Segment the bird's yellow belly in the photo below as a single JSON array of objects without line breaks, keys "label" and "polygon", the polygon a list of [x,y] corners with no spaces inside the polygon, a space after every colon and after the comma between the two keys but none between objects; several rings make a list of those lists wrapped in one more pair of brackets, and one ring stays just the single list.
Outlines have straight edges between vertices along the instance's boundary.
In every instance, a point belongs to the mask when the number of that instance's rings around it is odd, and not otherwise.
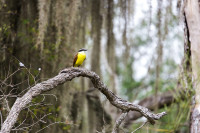
[{"label": "bird's yellow belly", "polygon": [[79,53],[77,59],[76,64],[75,62],[75,67],[80,66],[82,64],[86,57],[86,54],[82,53]]}]

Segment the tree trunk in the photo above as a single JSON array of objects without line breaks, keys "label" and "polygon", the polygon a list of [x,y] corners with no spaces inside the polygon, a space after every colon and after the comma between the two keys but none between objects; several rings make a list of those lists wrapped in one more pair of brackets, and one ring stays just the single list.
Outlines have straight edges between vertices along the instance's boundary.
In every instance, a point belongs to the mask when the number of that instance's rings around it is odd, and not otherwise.
[{"label": "tree trunk", "polygon": [[[91,57],[91,70],[95,72],[99,75],[101,75],[100,63],[101,43],[101,36],[102,20],[102,16],[100,12],[101,8],[101,0],[95,0],[91,2],[91,14],[92,20],[91,18],[92,30],[92,34],[91,34],[93,41],[93,45]],[[104,124],[103,120],[99,115],[97,112],[101,112],[101,108],[97,108],[100,107],[101,104],[98,99],[99,99],[99,97],[100,93],[96,91],[93,91],[91,95],[94,97],[98,97],[96,98],[94,98],[88,97],[88,109],[89,119],[89,132],[94,132],[99,131],[101,132],[103,128]],[[89,88],[95,89],[90,81]]]},{"label": "tree trunk", "polygon": [[[37,72],[38,68],[42,68],[36,80],[43,80],[47,77],[50,77],[56,73],[62,68],[72,66],[73,58],[76,53],[80,48],[85,46],[85,42],[84,38],[87,31],[84,29],[90,29],[86,26],[89,25],[91,16],[87,15],[92,7],[93,19],[93,28],[95,32],[94,41],[94,52],[92,57],[97,61],[93,63],[93,68],[100,75],[100,57],[99,55],[101,35],[101,24],[102,19],[100,15],[100,1],[93,1],[93,6],[89,1],[85,0],[81,1],[77,0],[54,0],[22,1],[18,0],[12,1],[0,1],[0,10],[2,15],[0,15],[0,29],[4,24],[6,29],[4,32],[0,32],[0,53],[2,46],[4,52],[0,54],[0,73],[1,79],[4,79],[8,72],[12,73],[14,71],[19,67],[19,62],[16,61],[15,57],[27,67],[35,77],[35,72]],[[88,112],[93,112],[96,117],[97,110],[88,107],[88,103],[86,95],[81,95],[82,92],[87,90],[80,83],[80,79],[77,83],[71,81],[70,85],[64,85],[58,90],[54,90],[51,93],[58,97],[58,101],[50,96],[46,97],[46,102],[50,103],[54,105],[51,109],[52,113],[59,114],[56,116],[61,121],[75,122],[70,128],[75,132],[87,133],[89,128]],[[11,80],[15,84],[27,80],[27,74],[23,70],[22,74],[14,75]],[[55,124],[50,127],[43,130],[47,132],[63,132],[63,128],[60,124]],[[27,88],[28,84],[24,83],[18,86],[19,89],[13,91],[16,95],[23,91],[21,88]],[[36,125],[30,132],[35,132],[46,125],[41,123],[40,125]],[[24,115],[20,115],[19,120],[14,126],[20,125],[20,121],[24,119]],[[92,119],[91,122],[102,123],[101,119]],[[8,99],[11,106],[17,98],[12,98],[12,100]],[[74,104],[76,100],[78,101],[82,101],[82,104],[77,106]],[[69,117],[75,110],[77,117]],[[4,91],[9,92],[14,88],[4,88]],[[5,121],[6,115],[6,111],[3,111],[3,118]],[[28,120],[27,124],[31,124],[33,122]],[[93,126],[94,130],[96,131],[97,127]],[[53,119],[50,123],[54,123]],[[62,88],[69,88],[67,89],[60,89]],[[102,111],[100,115],[103,115]]]},{"label": "tree trunk", "polygon": [[107,56],[108,64],[110,67],[112,71],[112,72],[109,79],[110,83],[109,81],[109,86],[112,90],[115,94],[116,93],[115,82],[115,70],[116,72],[115,64],[115,44],[114,39],[113,26],[113,22],[114,6],[114,1],[112,0],[108,0],[108,4],[107,19],[107,28],[106,26],[107,30]]},{"label": "tree trunk", "polygon": [[[158,5],[157,18],[157,22],[158,20],[157,25],[158,30],[157,33],[158,37],[157,48],[157,52],[156,67],[156,74],[155,89],[155,103],[159,102],[158,101],[157,97],[158,95],[159,89],[161,85],[160,86],[161,81],[160,72],[161,72],[162,64],[163,48],[162,40],[161,25],[162,9],[162,2],[163,2],[162,0],[158,0],[158,2],[157,2],[159,6]],[[158,111],[158,107],[156,106],[155,105],[155,109],[156,113]]]},{"label": "tree trunk", "polygon": [[193,133],[199,133],[200,131],[200,78],[200,55],[200,33],[200,15],[199,4],[198,0],[187,0],[185,4],[185,13],[189,31],[189,37],[191,44],[192,69],[193,83],[193,87],[195,90],[195,94],[194,96],[195,100],[193,103],[194,106],[191,113],[191,125],[190,132]]}]

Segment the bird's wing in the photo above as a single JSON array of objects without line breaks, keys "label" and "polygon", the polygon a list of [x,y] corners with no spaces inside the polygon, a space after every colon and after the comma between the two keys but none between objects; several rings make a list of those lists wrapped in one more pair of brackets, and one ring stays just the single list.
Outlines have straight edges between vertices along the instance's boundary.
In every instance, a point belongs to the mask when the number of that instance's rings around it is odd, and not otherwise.
[{"label": "bird's wing", "polygon": [[77,60],[78,56],[78,54],[76,54],[74,58],[73,64],[73,68]]}]

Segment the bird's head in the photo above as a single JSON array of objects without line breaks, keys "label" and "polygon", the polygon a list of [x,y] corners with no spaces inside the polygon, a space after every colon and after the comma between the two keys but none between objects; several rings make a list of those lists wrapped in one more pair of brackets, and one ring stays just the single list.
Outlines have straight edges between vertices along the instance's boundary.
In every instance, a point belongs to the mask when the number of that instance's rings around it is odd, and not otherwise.
[{"label": "bird's head", "polygon": [[80,48],[78,52],[83,52],[88,50],[84,48],[81,48],[81,50]]}]

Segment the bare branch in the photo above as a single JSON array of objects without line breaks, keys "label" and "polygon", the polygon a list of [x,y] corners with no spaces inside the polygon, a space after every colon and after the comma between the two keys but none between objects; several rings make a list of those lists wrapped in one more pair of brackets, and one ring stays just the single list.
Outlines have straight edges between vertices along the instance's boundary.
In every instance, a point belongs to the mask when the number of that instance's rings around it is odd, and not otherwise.
[{"label": "bare branch", "polygon": [[142,128],[148,121],[145,121],[143,124],[132,132],[130,133],[133,133]]},{"label": "bare branch", "polygon": [[48,91],[52,89],[61,84],[65,83],[66,81],[70,81],[75,78],[80,76],[89,78],[92,82],[95,88],[97,89],[105,95],[110,102],[111,104],[120,109],[127,112],[130,111],[136,111],[140,112],[143,116],[147,118],[151,124],[154,124],[156,119],[157,120],[166,115],[166,112],[155,114],[151,112],[146,108],[139,105],[136,105],[129,102],[118,97],[106,87],[102,81],[101,81],[99,76],[95,73],[89,70],[82,68],[75,68],[71,67],[63,70],[56,76],[46,81],[37,84],[29,89],[21,98],[17,98],[9,113],[9,114],[3,124],[1,129],[1,133],[9,133],[17,120],[18,117],[21,110],[25,108],[27,104],[29,104],[33,98],[44,92]]},{"label": "bare branch", "polygon": [[[38,120],[32,124],[27,126],[21,127],[20,129],[20,126],[24,124],[27,118],[17,127],[11,130],[16,131],[27,131],[29,129],[30,131],[30,127],[31,128],[35,125],[39,123],[39,122],[46,123],[43,119],[48,116],[52,114],[50,113],[48,114],[47,114],[40,118],[37,118]],[[30,111],[30,110],[29,109],[29,111]],[[27,117],[27,116],[26,115],[26,117]]]},{"label": "bare branch", "polygon": [[55,122],[53,123],[52,123],[37,131],[36,133],[38,133],[45,129],[50,127],[51,126],[55,124],[67,124],[63,122]]},{"label": "bare branch", "polygon": [[125,118],[127,116],[128,112],[123,112],[118,119],[117,119],[113,129],[112,133],[116,133],[120,125]]},{"label": "bare branch", "polygon": [[[182,92],[182,94],[180,91],[180,94],[175,94],[179,92],[171,91],[167,91],[169,92],[166,92],[162,94],[157,96],[157,103],[156,100],[155,96],[151,96],[144,99],[139,102],[138,105],[142,106],[149,109],[149,110],[153,111],[155,108],[155,106],[158,106],[159,109],[172,104],[174,102],[175,102],[176,95],[180,95],[180,98],[183,99],[184,99],[182,95],[186,94]],[[129,126],[132,122],[133,121],[143,116],[141,113],[134,111],[130,112],[129,111],[128,115],[125,120],[125,125],[124,125],[125,127]]]}]

